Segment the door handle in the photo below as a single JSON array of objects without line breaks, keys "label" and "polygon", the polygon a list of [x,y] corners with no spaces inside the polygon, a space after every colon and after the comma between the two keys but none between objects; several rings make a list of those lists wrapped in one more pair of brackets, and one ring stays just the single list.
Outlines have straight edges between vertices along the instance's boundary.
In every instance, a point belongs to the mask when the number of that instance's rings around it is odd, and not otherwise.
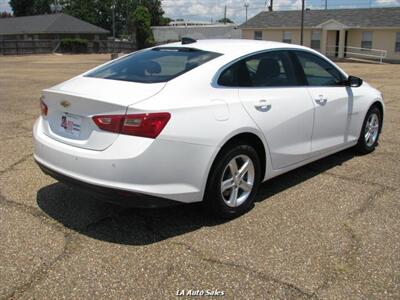
[{"label": "door handle", "polygon": [[318,98],[315,99],[315,102],[320,105],[325,105],[327,103],[328,99],[322,95],[319,95]]},{"label": "door handle", "polygon": [[255,104],[255,107],[258,111],[265,112],[269,111],[271,108],[272,107],[271,104],[269,104],[267,100],[261,100],[257,103],[259,104]]}]

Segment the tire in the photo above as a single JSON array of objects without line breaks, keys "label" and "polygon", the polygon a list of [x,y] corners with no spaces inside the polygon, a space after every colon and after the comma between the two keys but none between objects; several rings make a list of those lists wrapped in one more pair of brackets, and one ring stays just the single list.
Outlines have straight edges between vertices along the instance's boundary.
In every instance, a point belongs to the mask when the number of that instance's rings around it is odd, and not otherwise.
[{"label": "tire", "polygon": [[[254,199],[258,189],[261,178],[261,170],[260,159],[255,149],[251,145],[239,144],[231,148],[222,151],[217,157],[210,172],[204,198],[204,204],[207,210],[216,216],[225,219],[231,219],[239,216],[251,209],[253,206]],[[242,167],[247,163],[247,171],[233,176],[232,171],[235,171],[235,164],[238,171],[246,169]],[[222,190],[223,182],[225,182],[224,193]]]},{"label": "tire", "polygon": [[356,151],[361,154],[367,154],[373,152],[378,144],[381,128],[382,122],[382,118],[381,113],[378,107],[372,106],[368,111],[362,126],[359,139],[357,144],[355,147]]}]

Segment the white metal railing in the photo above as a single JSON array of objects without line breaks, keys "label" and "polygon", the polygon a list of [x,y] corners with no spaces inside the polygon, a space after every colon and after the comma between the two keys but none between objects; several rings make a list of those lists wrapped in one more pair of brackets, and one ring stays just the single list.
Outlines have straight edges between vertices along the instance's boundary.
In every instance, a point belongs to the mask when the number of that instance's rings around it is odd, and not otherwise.
[{"label": "white metal railing", "polygon": [[[382,63],[384,58],[386,58],[387,54],[387,50],[377,49],[364,48],[358,47],[349,46],[345,47],[345,53],[347,57],[351,55],[356,56],[379,59],[379,62]],[[339,52],[339,46],[327,46],[327,55],[334,55]]]}]

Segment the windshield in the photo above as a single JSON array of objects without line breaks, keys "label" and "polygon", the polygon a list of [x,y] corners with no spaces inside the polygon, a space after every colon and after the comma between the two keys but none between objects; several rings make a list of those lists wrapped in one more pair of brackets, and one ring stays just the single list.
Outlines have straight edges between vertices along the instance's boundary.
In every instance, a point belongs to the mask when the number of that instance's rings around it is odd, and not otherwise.
[{"label": "windshield", "polygon": [[155,48],[141,52],[135,53],[100,68],[85,76],[90,77],[118,80],[145,83],[153,83],[166,82],[183,74],[221,55],[220,53],[208,52],[191,48],[184,48],[180,47],[172,48],[162,47],[164,48]]}]

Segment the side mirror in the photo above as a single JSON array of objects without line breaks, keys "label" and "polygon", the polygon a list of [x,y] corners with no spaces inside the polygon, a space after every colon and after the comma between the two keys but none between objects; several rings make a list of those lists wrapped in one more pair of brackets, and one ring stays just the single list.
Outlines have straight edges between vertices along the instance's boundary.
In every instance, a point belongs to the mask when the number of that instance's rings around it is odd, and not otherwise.
[{"label": "side mirror", "polygon": [[347,80],[347,86],[352,87],[359,87],[363,84],[363,80],[360,78],[353,76],[349,76]]}]

